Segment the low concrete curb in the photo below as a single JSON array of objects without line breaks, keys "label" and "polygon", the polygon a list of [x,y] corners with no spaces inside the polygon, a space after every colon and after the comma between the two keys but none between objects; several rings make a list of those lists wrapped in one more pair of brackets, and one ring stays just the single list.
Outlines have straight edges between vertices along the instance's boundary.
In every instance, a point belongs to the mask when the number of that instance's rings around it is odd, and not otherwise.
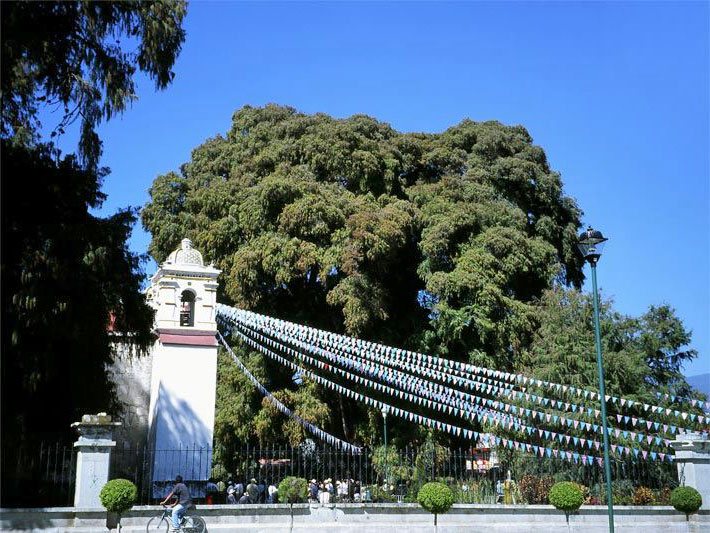
[{"label": "low concrete curb", "polygon": [[[591,533],[608,531],[607,508],[602,506],[587,506],[567,519],[563,513],[548,505],[485,505],[455,504],[449,512],[438,517],[438,527],[434,526],[433,516],[416,504],[347,504],[329,505],[309,504],[279,505],[227,505],[197,506],[195,512],[204,518],[210,533],[295,533],[336,531],[340,533],[431,533],[466,533],[487,532],[526,533],[530,532]],[[107,533],[106,512],[102,509],[70,508],[0,509],[0,530],[5,532],[84,533]],[[671,507],[651,506],[615,506],[615,530],[620,533],[699,533],[710,530],[710,510],[702,510],[688,518]],[[145,532],[149,519],[162,511],[160,506],[138,506],[123,515],[121,521],[121,533]]]}]

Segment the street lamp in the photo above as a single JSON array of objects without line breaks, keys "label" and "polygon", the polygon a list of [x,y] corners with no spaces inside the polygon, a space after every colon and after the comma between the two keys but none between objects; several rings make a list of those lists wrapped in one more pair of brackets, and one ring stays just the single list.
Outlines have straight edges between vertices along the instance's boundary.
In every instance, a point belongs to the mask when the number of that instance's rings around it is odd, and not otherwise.
[{"label": "street lamp", "polygon": [[596,271],[596,266],[602,252],[605,243],[608,239],[604,237],[602,233],[589,226],[587,230],[579,235],[578,248],[585,259],[590,264],[592,273],[594,318],[596,352],[599,382],[603,436],[604,466],[608,507],[609,527],[610,533],[614,533],[613,502],[609,453],[609,444],[606,407],[606,399],[601,344],[599,316],[599,308]]},{"label": "street lamp", "polygon": [[387,484],[388,465],[387,442],[387,417],[389,410],[388,406],[384,405],[381,410],[383,418],[384,426],[384,484]]}]

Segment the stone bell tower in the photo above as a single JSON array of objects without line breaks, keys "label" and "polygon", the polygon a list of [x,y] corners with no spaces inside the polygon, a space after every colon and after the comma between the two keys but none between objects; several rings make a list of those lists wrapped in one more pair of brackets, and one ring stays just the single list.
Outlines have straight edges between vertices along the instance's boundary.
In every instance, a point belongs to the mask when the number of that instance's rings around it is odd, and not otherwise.
[{"label": "stone bell tower", "polygon": [[193,248],[190,239],[183,239],[180,248],[171,253],[151,279],[151,285],[146,293],[149,304],[156,309],[155,330],[158,337],[152,351],[152,360],[149,417],[149,444],[154,453],[152,477],[155,491],[160,482],[171,480],[180,473],[186,481],[208,480],[211,466],[215,410],[217,356],[216,294],[219,271],[211,265],[205,266],[200,252]]}]

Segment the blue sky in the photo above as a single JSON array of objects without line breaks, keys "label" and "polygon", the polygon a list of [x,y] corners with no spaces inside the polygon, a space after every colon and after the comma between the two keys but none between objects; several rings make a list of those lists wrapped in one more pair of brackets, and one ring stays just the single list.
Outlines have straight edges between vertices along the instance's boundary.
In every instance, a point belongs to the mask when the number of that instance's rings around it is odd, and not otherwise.
[{"label": "blue sky", "polygon": [[[611,238],[599,266],[599,283],[605,295],[613,297],[618,311],[639,316],[652,304],[670,303],[693,332],[693,344],[701,356],[686,369],[688,375],[710,372],[710,218],[709,8],[707,2],[519,3],[270,3],[192,2],[186,19],[187,41],[175,66],[176,80],[166,91],[156,93],[148,81],[140,79],[137,102],[122,116],[100,127],[105,146],[103,163],[113,170],[103,186],[109,197],[102,212],[146,203],[151,180],[189,160],[191,150],[208,138],[227,131],[232,113],[243,105],[286,104],[307,113],[322,112],[341,118],[360,112],[391,124],[396,130],[438,132],[466,118],[524,125],[546,152],[552,167],[561,173],[567,194],[575,197],[585,213],[584,219]],[[137,227],[130,245],[136,251],[145,252],[150,236]]]}]

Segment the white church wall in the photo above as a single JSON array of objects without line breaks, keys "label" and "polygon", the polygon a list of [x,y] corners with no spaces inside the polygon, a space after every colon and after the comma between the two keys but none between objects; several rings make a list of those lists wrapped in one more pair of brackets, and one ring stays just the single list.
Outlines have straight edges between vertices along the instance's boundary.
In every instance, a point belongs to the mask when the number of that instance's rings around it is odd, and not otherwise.
[{"label": "white church wall", "polygon": [[199,497],[202,493],[203,486],[190,483],[209,480],[211,471],[216,389],[217,347],[174,345],[157,343],[153,356],[150,402],[152,465],[152,493],[154,498],[163,498],[178,473],[190,484],[193,495]]}]

